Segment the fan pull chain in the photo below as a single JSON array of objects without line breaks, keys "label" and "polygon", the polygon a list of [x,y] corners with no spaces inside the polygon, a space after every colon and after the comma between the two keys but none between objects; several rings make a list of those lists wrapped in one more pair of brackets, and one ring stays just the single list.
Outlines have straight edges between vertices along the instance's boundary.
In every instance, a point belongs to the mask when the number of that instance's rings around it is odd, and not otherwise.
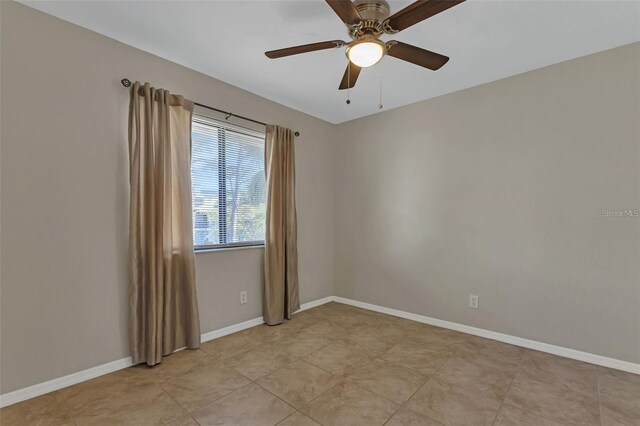
[{"label": "fan pull chain", "polygon": [[351,103],[350,98],[350,74],[351,62],[349,59],[348,63],[347,76],[347,97],[346,104],[348,105]]}]

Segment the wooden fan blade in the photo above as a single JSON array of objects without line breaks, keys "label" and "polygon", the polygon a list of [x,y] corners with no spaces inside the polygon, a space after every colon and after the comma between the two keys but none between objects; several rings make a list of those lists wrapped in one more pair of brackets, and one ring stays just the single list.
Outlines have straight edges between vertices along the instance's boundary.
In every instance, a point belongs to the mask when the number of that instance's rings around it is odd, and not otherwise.
[{"label": "wooden fan blade", "polygon": [[385,31],[388,33],[394,33],[405,29],[461,3],[466,0],[419,0],[397,12],[385,21]]},{"label": "wooden fan blade", "polygon": [[361,70],[361,68],[351,63],[348,64],[339,87],[339,90],[350,89],[354,87]]},{"label": "wooden fan blade", "polygon": [[395,57],[432,70],[437,70],[449,61],[449,57],[411,45],[396,41],[391,41],[387,43],[387,55]]},{"label": "wooden fan blade", "polygon": [[328,49],[341,47],[345,45],[345,42],[340,40],[335,40],[331,41],[327,41],[302,45],[286,48],[265,52],[266,56],[272,59],[284,57],[293,55],[315,51]]},{"label": "wooden fan blade", "polygon": [[355,7],[351,0],[325,0],[328,4],[340,18],[344,23],[348,25],[352,25],[356,24],[362,20],[362,19],[358,11]]}]

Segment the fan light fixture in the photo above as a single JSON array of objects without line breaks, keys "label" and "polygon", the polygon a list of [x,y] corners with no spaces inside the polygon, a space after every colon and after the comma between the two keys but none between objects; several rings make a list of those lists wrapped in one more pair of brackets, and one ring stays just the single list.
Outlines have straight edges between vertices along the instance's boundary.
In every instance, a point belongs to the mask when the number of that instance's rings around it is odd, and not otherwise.
[{"label": "fan light fixture", "polygon": [[387,47],[381,42],[375,39],[366,39],[363,41],[352,44],[347,50],[346,54],[349,60],[355,65],[361,68],[369,67],[376,64],[384,55]]},{"label": "fan light fixture", "polygon": [[380,37],[386,34],[393,35],[429,18],[439,14],[465,1],[466,0],[417,0],[391,15],[388,0],[324,0],[346,26],[349,37],[353,41],[329,40],[264,52],[269,59],[281,58],[305,53],[338,48],[347,55],[348,63],[339,86],[339,90],[347,90],[354,87],[362,68],[370,67],[376,64],[386,55],[435,71],[445,65],[449,59],[447,56],[395,40],[381,41]]}]

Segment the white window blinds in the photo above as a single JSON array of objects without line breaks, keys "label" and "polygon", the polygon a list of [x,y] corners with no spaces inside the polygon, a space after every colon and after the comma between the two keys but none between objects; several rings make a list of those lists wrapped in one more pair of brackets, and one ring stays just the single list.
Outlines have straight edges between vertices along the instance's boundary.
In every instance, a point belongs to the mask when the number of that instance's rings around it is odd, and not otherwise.
[{"label": "white window blinds", "polygon": [[192,163],[191,167],[192,183],[194,242],[196,249],[264,244],[265,226],[264,134],[194,114],[192,126]]}]

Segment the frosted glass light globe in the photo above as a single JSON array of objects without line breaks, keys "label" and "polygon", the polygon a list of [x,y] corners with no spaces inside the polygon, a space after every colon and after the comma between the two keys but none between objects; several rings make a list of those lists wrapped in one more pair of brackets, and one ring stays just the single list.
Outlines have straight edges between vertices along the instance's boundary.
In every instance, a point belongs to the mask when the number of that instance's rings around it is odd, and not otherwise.
[{"label": "frosted glass light globe", "polygon": [[377,63],[381,59],[384,54],[384,46],[381,42],[364,41],[350,46],[347,51],[347,56],[350,61],[357,66],[363,68],[369,67]]}]

